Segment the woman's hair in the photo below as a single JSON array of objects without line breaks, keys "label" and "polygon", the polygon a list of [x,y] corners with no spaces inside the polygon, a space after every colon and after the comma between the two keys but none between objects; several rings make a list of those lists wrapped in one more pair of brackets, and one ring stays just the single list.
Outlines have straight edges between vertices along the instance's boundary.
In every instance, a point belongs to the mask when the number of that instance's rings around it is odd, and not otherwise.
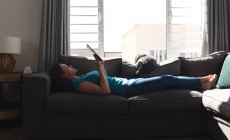
[{"label": "woman's hair", "polygon": [[52,77],[63,79],[64,72],[61,68],[59,63],[55,64],[50,70],[50,72],[49,72]]},{"label": "woman's hair", "polygon": [[75,91],[73,87],[72,86],[71,80],[70,82],[68,79],[64,78],[64,72],[60,66],[59,62],[58,64],[56,64],[50,69],[49,73],[51,77],[51,90],[54,92],[58,92],[62,91],[60,92],[67,91],[73,92]]}]

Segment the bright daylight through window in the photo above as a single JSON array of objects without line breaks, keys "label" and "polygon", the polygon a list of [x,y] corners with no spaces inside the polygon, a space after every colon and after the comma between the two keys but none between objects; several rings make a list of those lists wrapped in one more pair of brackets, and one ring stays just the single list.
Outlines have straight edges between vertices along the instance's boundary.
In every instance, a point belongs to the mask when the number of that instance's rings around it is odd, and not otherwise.
[{"label": "bright daylight through window", "polygon": [[121,57],[130,62],[133,63],[136,55],[141,54],[149,54],[154,56],[159,62],[171,57],[183,56],[188,57],[199,56],[201,53],[205,23],[205,0],[194,0],[190,1],[186,0],[103,0],[70,0],[70,55],[76,55],[91,56],[90,52],[86,48],[86,44],[90,44],[102,57]]}]

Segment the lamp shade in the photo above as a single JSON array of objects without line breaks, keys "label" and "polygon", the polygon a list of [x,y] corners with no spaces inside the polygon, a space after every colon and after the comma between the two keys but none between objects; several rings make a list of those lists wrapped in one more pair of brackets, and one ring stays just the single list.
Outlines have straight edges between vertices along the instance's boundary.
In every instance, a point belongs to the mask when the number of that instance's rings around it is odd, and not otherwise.
[{"label": "lamp shade", "polygon": [[13,54],[20,54],[21,52],[21,39],[18,37],[12,37],[8,36],[6,37],[0,37],[0,53]]}]

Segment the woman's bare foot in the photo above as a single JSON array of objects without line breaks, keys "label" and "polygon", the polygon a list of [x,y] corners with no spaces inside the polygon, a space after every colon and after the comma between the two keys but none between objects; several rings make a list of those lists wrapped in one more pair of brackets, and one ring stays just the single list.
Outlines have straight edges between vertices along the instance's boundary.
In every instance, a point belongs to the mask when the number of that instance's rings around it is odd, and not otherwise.
[{"label": "woman's bare foot", "polygon": [[202,89],[205,90],[211,89],[212,87],[216,82],[218,78],[219,77],[215,74],[211,75],[211,78],[207,81],[202,83],[201,81],[202,87]]},{"label": "woman's bare foot", "polygon": [[207,76],[199,77],[201,81],[201,83],[204,83],[208,81],[212,78],[213,78],[213,75],[209,75]]}]

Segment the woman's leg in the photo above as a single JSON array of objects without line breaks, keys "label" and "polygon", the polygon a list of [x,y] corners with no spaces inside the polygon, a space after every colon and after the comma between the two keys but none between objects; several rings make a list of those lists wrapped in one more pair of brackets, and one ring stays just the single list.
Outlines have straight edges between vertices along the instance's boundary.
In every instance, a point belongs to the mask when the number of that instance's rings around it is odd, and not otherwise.
[{"label": "woman's leg", "polygon": [[217,79],[217,75],[213,74],[215,75],[210,75],[202,77],[195,77],[179,76],[175,76],[169,75],[159,76],[147,78],[142,78],[134,79],[134,80],[130,82],[128,89],[127,96],[128,97],[134,96],[147,93],[161,90],[166,89],[179,89],[198,90],[205,90],[210,89]]},{"label": "woman's leg", "polygon": [[132,81],[130,83],[128,88],[127,97],[134,96],[147,93],[161,90],[166,89],[184,89],[197,90],[201,90],[201,82],[200,78],[194,77],[177,76],[165,75],[163,76],[159,76],[147,78],[141,78],[135,79]]}]

